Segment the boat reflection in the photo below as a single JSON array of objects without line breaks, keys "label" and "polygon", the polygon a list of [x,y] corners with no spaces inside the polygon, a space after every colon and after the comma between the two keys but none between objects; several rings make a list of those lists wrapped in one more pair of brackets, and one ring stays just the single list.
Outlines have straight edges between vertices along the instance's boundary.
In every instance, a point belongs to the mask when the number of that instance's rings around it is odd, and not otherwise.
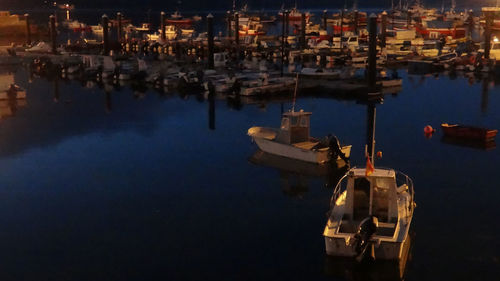
[{"label": "boat reflection", "polygon": [[494,139],[489,141],[477,140],[473,140],[458,138],[451,137],[447,136],[443,136],[441,139],[441,142],[452,145],[471,148],[483,150],[494,150],[496,147],[496,143]]},{"label": "boat reflection", "polygon": [[15,116],[17,111],[21,108],[27,105],[26,95],[26,91],[23,89],[19,89],[16,94],[15,90],[13,94],[10,88],[15,84],[14,73],[7,71],[4,73],[0,72],[0,120],[9,117]]},{"label": "boat reflection", "polygon": [[411,232],[402,249],[402,258],[398,260],[372,260],[368,259],[358,263],[355,259],[350,258],[329,256],[326,254],[324,271],[327,276],[333,277],[336,279],[350,280],[354,281],[359,280],[373,280],[396,281],[404,280],[407,270],[407,266],[412,257],[412,250],[414,242],[415,233]]},{"label": "boat reflection", "polygon": [[320,165],[270,154],[259,150],[257,150],[249,159],[250,162],[256,165],[273,168],[279,171],[281,188],[283,193],[291,197],[302,197],[308,190],[308,179],[313,178],[324,178],[326,187],[333,187],[338,181],[347,171],[349,169],[349,165],[343,160],[338,160],[332,163]]}]

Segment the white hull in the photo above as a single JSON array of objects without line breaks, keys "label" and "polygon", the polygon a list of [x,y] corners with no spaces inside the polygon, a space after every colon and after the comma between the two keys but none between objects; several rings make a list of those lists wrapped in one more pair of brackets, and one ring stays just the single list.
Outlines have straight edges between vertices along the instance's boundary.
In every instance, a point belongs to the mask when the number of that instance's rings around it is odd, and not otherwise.
[{"label": "white hull", "polygon": [[[320,164],[328,162],[330,160],[328,148],[323,148],[316,150],[312,150],[304,149],[291,145],[279,143],[275,141],[271,141],[263,138],[254,137],[255,142],[261,150],[268,153],[290,158],[297,159],[303,161]],[[343,146],[342,151],[348,158],[350,155],[351,146]]]},{"label": "white hull", "polygon": [[[394,170],[375,169],[374,175],[364,177],[366,169],[354,168],[345,175],[350,178],[345,191],[339,194],[340,181],[335,190],[332,200],[333,207],[330,212],[329,218],[324,230],[326,253],[331,256],[346,257],[358,257],[361,253],[356,251],[356,246],[359,238],[357,234],[363,221],[362,217],[366,218],[370,216],[378,217],[376,230],[368,239],[366,253],[377,259],[386,260],[399,260],[403,258],[405,248],[409,241],[409,230],[413,215],[413,210],[415,206],[413,199],[413,183],[406,176],[406,180],[396,183]],[[362,190],[354,191],[354,178],[358,179],[371,177],[372,186],[369,195],[364,195]]]},{"label": "white hull", "polygon": [[385,88],[390,87],[397,87],[402,86],[402,79],[390,79],[388,80],[381,80],[382,86],[383,87]]},{"label": "white hull", "polygon": [[[372,250],[376,259],[387,260],[397,260],[401,259],[404,254],[404,246],[409,238],[406,236],[403,241],[399,242],[394,242],[384,241],[377,245],[377,243],[371,243]],[[337,238],[325,237],[325,241],[326,249],[327,254],[331,256],[350,257],[355,257],[358,255],[355,251],[353,246],[347,244],[344,238]]]}]

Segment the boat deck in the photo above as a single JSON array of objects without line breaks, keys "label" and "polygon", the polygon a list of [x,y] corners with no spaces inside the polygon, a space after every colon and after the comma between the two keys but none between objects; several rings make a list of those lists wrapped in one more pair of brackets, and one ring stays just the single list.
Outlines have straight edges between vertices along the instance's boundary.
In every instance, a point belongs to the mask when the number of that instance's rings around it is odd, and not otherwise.
[{"label": "boat deck", "polygon": [[307,150],[313,150],[311,149],[320,143],[318,142],[304,141],[306,142],[302,142],[294,143],[292,145],[298,148],[304,149]]}]

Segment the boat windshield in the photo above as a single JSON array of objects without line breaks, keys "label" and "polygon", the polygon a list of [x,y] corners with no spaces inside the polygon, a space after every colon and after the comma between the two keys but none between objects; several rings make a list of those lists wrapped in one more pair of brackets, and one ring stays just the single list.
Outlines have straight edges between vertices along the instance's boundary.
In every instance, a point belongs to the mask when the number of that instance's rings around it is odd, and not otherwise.
[{"label": "boat windshield", "polygon": [[289,119],[287,117],[283,117],[285,118],[282,118],[281,126],[281,130],[288,130],[289,128]]}]

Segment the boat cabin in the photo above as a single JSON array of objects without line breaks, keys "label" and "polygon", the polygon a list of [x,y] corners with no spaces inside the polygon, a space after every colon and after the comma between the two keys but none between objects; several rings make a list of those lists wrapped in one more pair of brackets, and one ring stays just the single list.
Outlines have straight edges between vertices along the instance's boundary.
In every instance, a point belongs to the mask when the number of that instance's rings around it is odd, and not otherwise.
[{"label": "boat cabin", "polygon": [[347,182],[345,189],[345,203],[340,221],[339,233],[344,233],[349,234],[356,233],[359,223],[366,218],[370,216],[377,217],[379,224],[376,235],[393,237],[395,234],[399,217],[398,204],[398,195],[404,191],[411,191],[407,194],[413,194],[412,184],[410,179],[405,177],[406,181],[402,182],[399,187],[396,181],[396,172],[391,169],[375,169],[371,175],[367,176],[364,168],[355,168],[350,170],[346,177]]},{"label": "boat cabin", "polygon": [[310,140],[310,120],[311,112],[306,112],[302,111],[296,112],[287,112],[282,115],[280,130],[280,132],[277,137],[277,141],[283,143],[288,144],[292,144],[297,143],[306,142]]}]

